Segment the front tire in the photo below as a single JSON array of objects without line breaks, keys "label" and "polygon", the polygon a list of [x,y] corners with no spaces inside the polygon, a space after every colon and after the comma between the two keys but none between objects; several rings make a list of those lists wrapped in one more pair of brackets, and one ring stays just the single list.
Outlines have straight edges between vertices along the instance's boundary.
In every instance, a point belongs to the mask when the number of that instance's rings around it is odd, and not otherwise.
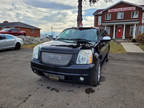
[{"label": "front tire", "polygon": [[108,62],[109,60],[109,54],[107,54],[105,58],[105,61]]},{"label": "front tire", "polygon": [[101,67],[100,60],[99,60],[96,65],[94,70],[91,74],[91,76],[90,85],[95,86],[96,86],[100,83],[101,75]]},{"label": "front tire", "polygon": [[21,44],[20,43],[16,43],[15,48],[17,50],[19,50],[21,48]]}]

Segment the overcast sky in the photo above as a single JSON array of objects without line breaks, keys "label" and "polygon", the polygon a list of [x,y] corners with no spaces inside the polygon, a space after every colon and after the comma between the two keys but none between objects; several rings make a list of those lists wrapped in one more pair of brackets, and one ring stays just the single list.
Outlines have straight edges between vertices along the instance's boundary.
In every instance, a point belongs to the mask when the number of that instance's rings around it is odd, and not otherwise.
[{"label": "overcast sky", "polygon": [[[55,32],[61,32],[64,28],[76,26],[77,10],[77,2],[78,0],[37,0],[0,0],[0,22],[2,22],[5,20],[6,20],[10,22],[18,21],[33,25],[41,28],[42,30],[42,32],[48,32],[51,30],[51,26],[53,26]],[[121,0],[113,0],[113,2],[106,3],[102,0],[93,5],[94,6],[89,6],[89,3],[85,2],[84,1],[83,8],[83,25],[86,26],[93,26],[93,18],[92,13],[98,8],[105,8]],[[132,0],[134,1],[129,0],[125,0],[125,1],[129,1],[134,3],[137,4],[144,4],[144,0]]]}]

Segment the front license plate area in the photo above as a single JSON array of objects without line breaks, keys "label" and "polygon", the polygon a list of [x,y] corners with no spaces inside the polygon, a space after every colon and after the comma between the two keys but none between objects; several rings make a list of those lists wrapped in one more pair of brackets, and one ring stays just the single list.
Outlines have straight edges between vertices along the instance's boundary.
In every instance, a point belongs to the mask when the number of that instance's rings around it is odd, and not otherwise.
[{"label": "front license plate area", "polygon": [[56,80],[64,80],[64,76],[63,75],[59,75],[49,74],[45,74],[49,79]]}]

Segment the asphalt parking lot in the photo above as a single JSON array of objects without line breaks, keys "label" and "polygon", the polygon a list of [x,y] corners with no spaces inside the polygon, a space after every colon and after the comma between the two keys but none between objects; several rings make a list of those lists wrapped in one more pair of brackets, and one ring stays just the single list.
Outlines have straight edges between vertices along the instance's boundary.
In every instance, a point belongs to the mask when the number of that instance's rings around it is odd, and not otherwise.
[{"label": "asphalt parking lot", "polygon": [[31,57],[32,53],[32,49],[21,49],[23,50],[16,51],[10,50],[12,51],[1,51],[0,54],[0,108],[143,108],[144,106],[144,54],[116,54],[110,55],[110,61],[104,64],[102,71],[102,81],[98,87],[92,87],[87,85],[73,84],[55,81],[52,81],[47,79],[43,79],[36,75],[31,71],[30,64]]}]

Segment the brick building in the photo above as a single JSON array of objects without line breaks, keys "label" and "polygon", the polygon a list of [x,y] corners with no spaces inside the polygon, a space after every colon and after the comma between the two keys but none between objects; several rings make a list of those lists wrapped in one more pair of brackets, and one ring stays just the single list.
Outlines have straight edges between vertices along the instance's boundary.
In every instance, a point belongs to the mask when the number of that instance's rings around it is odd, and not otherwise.
[{"label": "brick building", "polygon": [[0,23],[0,30],[4,28],[17,28],[23,31],[25,31],[27,36],[40,37],[40,28],[29,25],[21,22],[11,22],[5,21],[2,23]]},{"label": "brick building", "polygon": [[138,5],[131,3],[123,1],[121,1],[105,9],[98,9],[94,14],[94,26],[97,27],[101,27],[105,28],[110,36],[114,39],[126,39],[130,38],[135,39],[137,34],[139,34],[144,33],[144,5]]}]

